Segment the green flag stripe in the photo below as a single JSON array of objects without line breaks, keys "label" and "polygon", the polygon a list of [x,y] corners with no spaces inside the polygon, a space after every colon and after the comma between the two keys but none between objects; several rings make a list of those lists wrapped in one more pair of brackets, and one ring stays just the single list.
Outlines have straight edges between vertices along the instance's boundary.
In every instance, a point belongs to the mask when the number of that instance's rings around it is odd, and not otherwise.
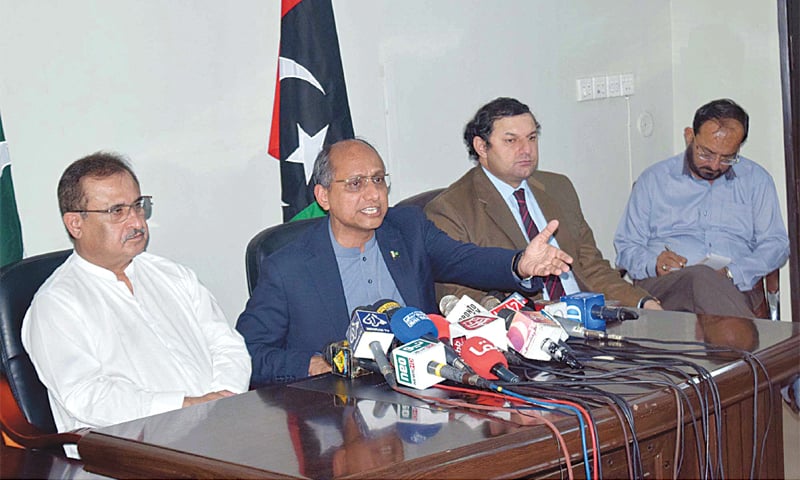
[{"label": "green flag stripe", "polygon": [[0,119],[0,267],[21,259],[23,255],[23,249],[21,228],[12,180],[10,159],[7,146]]}]

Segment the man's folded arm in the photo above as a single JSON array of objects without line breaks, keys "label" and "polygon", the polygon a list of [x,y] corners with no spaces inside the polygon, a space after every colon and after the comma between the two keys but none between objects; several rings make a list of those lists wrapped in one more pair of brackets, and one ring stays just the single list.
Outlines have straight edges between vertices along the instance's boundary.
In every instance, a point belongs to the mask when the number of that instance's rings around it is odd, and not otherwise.
[{"label": "man's folded arm", "polygon": [[242,336],[230,326],[221,308],[209,290],[199,282],[195,282],[195,287],[193,293],[195,315],[205,338],[210,353],[213,372],[212,391],[228,390],[235,393],[241,393],[247,391],[250,383],[251,369],[251,360]]},{"label": "man's folded arm", "polygon": [[81,423],[92,426],[100,426],[118,423],[181,408],[185,393],[181,391],[152,392],[139,387],[125,377],[102,374],[103,366],[95,354],[94,338],[91,327],[83,322],[84,315],[64,307],[55,301],[48,301],[48,297],[41,297],[31,308],[30,316],[35,318],[24,332],[23,340],[41,380],[57,403]]},{"label": "man's folded arm", "polygon": [[272,383],[283,383],[306,377],[310,360],[315,351],[311,346],[308,350],[287,349],[286,340],[289,333],[290,317],[287,292],[277,275],[272,273],[275,269],[267,266],[260,277],[257,286],[247,303],[245,310],[239,317],[236,328],[243,336],[252,362],[251,385],[255,387]]}]

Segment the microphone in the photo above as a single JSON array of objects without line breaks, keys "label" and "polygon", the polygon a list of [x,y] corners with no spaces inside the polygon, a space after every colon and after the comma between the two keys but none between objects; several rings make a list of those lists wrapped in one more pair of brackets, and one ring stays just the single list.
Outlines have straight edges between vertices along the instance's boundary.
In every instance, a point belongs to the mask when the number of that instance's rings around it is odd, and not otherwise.
[{"label": "microphone", "polygon": [[395,376],[395,372],[391,364],[390,364],[381,344],[377,340],[370,342],[369,347],[379,368],[380,372],[384,377],[388,385],[393,389],[397,389],[397,382]]},{"label": "microphone", "polygon": [[498,348],[504,351],[508,348],[506,325],[505,321],[500,317],[487,313],[483,314],[477,314],[450,324],[450,336],[452,344],[458,351],[465,340],[472,337],[482,337],[486,339]]},{"label": "microphone", "polygon": [[[476,315],[490,315],[489,311],[467,295],[465,295],[453,303],[451,298],[442,311],[449,323],[454,323]],[[440,307],[442,306],[442,302],[440,300]]]},{"label": "microphone", "polygon": [[497,291],[491,291],[481,299],[480,304],[485,308],[495,315],[502,309],[507,308],[516,311],[523,309],[529,300],[518,292],[514,292],[502,300],[497,296],[501,293]]},{"label": "microphone", "polygon": [[552,358],[565,364],[573,369],[579,370],[584,368],[574,355],[565,342],[555,342],[551,339],[547,339],[544,343],[542,347]]},{"label": "microphone", "polygon": [[390,323],[390,327],[396,338],[402,343],[406,343],[421,338],[428,340],[435,343],[441,343],[444,349],[447,363],[459,369],[470,373],[474,373],[471,368],[467,365],[449,343],[439,341],[438,336],[439,334],[435,325],[420,309],[413,307],[403,307],[396,310],[391,314]]},{"label": "microphone", "polygon": [[434,314],[427,314],[428,318],[433,322],[437,330],[438,334],[438,340],[445,342],[450,342],[450,325],[447,321],[442,315]]},{"label": "microphone", "polygon": [[489,380],[498,379],[506,382],[515,383],[520,382],[520,378],[508,369],[508,364],[506,359],[502,352],[486,339],[479,337],[473,337],[466,340],[462,348],[462,355],[470,366],[481,376]]},{"label": "microphone", "polygon": [[392,313],[397,309],[403,307],[398,302],[392,299],[382,299],[375,302],[372,306],[372,310],[373,310],[379,313],[383,313],[387,315],[387,317],[391,317]]},{"label": "microphone", "polygon": [[501,300],[490,292],[479,301],[480,305],[490,311],[501,304]]},{"label": "microphone", "polygon": [[393,339],[393,335],[389,325],[388,317],[385,314],[371,311],[371,307],[366,307],[362,306],[353,310],[350,322],[345,336],[351,347],[354,356],[358,358],[375,359],[370,344],[377,341],[384,354],[387,352]]},{"label": "microphone", "polygon": [[552,358],[565,363],[572,368],[583,368],[580,364],[566,347],[559,343],[569,337],[568,333],[562,328],[560,324],[548,318],[540,312],[530,311],[515,312],[510,310],[505,310],[501,312],[509,326],[507,337],[509,345],[524,357],[529,359],[547,361]]},{"label": "microphone", "polygon": [[476,386],[489,389],[488,381],[475,374],[466,372],[443,363],[445,356],[443,343],[430,341],[425,339],[419,338],[398,347],[392,350],[392,356],[396,369],[397,383],[417,389],[425,389],[446,379],[462,384]]},{"label": "microphone", "polygon": [[[547,306],[542,311],[548,318],[552,318],[555,322],[559,323],[564,330],[568,333],[569,337],[603,340],[608,340],[616,342],[624,341],[624,337],[617,334],[609,334],[604,331],[587,329],[580,323],[571,319],[565,318],[563,312],[554,311]],[[565,305],[562,301],[561,305]]]},{"label": "microphone", "polygon": [[606,307],[595,305],[591,309],[591,314],[593,317],[602,319],[608,321],[619,321],[634,320],[639,318],[638,312],[622,307]]},{"label": "microphone", "polygon": [[606,327],[605,320],[592,314],[595,307],[604,307],[605,303],[605,299],[604,295],[600,293],[584,292],[580,292],[563,296],[560,301],[566,303],[566,308],[563,316],[569,319],[582,323],[586,329],[605,331]]},{"label": "microphone", "polygon": [[427,368],[428,373],[453,381],[457,383],[484,388],[490,388],[489,382],[485,379],[474,373],[468,373],[446,364],[445,364],[432,361],[428,363]]},{"label": "microphone", "polygon": [[452,310],[455,306],[458,301],[458,297],[451,294],[449,294],[442,297],[439,302],[439,308],[442,315],[447,316]]}]

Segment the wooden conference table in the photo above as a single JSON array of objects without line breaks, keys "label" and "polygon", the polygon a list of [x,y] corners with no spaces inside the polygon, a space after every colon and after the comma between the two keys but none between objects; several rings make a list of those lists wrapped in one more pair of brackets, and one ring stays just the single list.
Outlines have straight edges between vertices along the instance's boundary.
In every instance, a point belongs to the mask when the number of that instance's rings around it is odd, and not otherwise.
[{"label": "wooden conference table", "polygon": [[[503,419],[454,409],[444,410],[429,407],[417,400],[392,392],[375,374],[350,380],[325,374],[288,386],[268,387],[217,401],[90,431],[77,445],[87,471],[114,477],[343,478],[480,478],[512,477],[559,478],[564,477],[562,453],[550,429],[542,425],[519,426]],[[634,337],[728,343],[757,353],[772,379],[772,396],[763,375],[759,375],[757,414],[754,422],[754,378],[750,367],[740,360],[696,360],[714,373],[722,400],[722,457],[726,478],[750,477],[754,427],[760,443],[768,423],[764,461],[759,463],[759,478],[783,477],[782,415],[779,385],[800,369],[800,324],[642,310],[641,319],[609,326],[609,332]],[[652,478],[672,478],[677,418],[676,395],[666,389],[650,389],[631,401],[645,476]],[[607,406],[593,409],[599,435],[603,476],[607,478],[626,478],[628,473],[625,437],[618,418]],[[583,477],[581,442],[575,417],[551,415],[566,441],[577,479]],[[696,401],[694,410],[683,411],[686,428],[681,477],[698,477],[697,454],[691,432],[691,413],[699,414]]]}]

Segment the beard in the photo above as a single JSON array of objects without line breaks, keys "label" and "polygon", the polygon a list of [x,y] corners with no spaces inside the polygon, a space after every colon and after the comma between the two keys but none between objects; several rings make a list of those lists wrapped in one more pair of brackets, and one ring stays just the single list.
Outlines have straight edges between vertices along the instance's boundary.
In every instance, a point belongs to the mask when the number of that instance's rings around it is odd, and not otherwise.
[{"label": "beard", "polygon": [[694,144],[693,142],[686,148],[685,155],[690,171],[698,177],[708,181],[714,181],[725,173],[728,169],[722,169],[716,170],[709,167],[698,167],[695,161],[694,154]]}]

